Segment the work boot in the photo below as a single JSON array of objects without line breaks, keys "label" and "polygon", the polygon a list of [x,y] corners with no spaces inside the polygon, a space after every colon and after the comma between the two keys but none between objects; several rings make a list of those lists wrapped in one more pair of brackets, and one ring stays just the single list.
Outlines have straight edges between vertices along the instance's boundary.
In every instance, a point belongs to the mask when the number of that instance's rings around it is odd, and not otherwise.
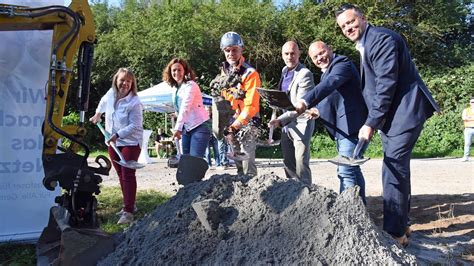
[{"label": "work boot", "polygon": [[398,237],[397,237],[393,235],[391,236],[404,248],[408,247],[409,241],[406,234],[402,235],[404,236]]},{"label": "work boot", "polygon": [[119,224],[129,224],[133,221],[133,217],[134,218],[132,213],[129,213],[124,211],[121,216],[117,223],[117,224],[121,225]]},{"label": "work boot", "polygon": [[413,230],[409,227],[411,226],[408,226],[405,231],[405,234],[407,238],[410,238],[411,234],[412,236]]}]

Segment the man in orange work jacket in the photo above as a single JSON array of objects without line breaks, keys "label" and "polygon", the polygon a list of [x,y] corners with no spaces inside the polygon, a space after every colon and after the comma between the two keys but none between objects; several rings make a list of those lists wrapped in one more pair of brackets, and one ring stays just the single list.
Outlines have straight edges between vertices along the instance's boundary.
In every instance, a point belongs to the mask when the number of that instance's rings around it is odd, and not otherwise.
[{"label": "man in orange work jacket", "polygon": [[244,175],[253,176],[257,175],[257,169],[255,163],[255,154],[258,129],[257,127],[260,121],[259,114],[259,108],[260,96],[257,89],[261,84],[260,78],[258,72],[251,66],[247,63],[242,55],[244,44],[239,34],[232,32],[227,32],[221,37],[220,48],[224,53],[226,61],[223,64],[221,74],[223,76],[233,76],[236,81],[234,86],[222,90],[221,94],[230,104],[235,113],[233,117],[232,122],[227,129],[227,138],[232,146],[234,158],[237,168],[238,175]]}]

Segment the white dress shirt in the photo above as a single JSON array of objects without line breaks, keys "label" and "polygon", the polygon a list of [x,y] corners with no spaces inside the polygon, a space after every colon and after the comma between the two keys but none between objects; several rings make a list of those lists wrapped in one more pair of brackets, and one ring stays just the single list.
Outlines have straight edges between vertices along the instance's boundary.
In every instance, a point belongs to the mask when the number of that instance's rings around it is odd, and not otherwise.
[{"label": "white dress shirt", "polygon": [[95,113],[105,113],[105,129],[111,136],[117,133],[119,137],[116,142],[116,146],[129,146],[142,145],[143,133],[143,128],[142,105],[138,96],[135,96],[130,93],[126,96],[116,101],[116,93],[112,87],[101,99]]}]

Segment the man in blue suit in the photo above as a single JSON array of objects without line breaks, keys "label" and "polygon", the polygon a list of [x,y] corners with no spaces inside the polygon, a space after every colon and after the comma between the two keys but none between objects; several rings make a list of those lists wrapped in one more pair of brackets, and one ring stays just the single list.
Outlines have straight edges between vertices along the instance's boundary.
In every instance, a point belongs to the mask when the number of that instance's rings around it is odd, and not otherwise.
[{"label": "man in blue suit", "polygon": [[335,13],[337,23],[346,37],[356,43],[356,49],[361,53],[361,86],[364,98],[368,108],[368,117],[359,132],[359,138],[371,138],[375,130],[380,130],[384,154],[382,173],[384,208],[384,230],[390,233],[403,247],[408,244],[409,229],[408,218],[411,191],[410,182],[410,159],[412,151],[426,121],[435,111],[439,112],[439,108],[421,78],[411,58],[406,44],[400,35],[388,29],[368,24],[362,11],[356,6],[349,4],[344,4]]},{"label": "man in blue suit", "polygon": [[[308,108],[316,106],[320,116],[320,120],[325,126],[332,139],[335,139],[338,153],[343,156],[351,157],[358,142],[358,131],[365,121],[367,115],[367,111],[360,87],[360,79],[358,71],[352,62],[345,56],[334,54],[331,47],[321,41],[317,41],[310,45],[308,53],[314,64],[323,72],[320,83],[311,90],[297,103],[295,107],[298,113],[302,113]],[[337,171],[340,182],[340,192],[350,187],[357,185],[360,187],[360,195],[365,205],[365,182],[364,177],[359,166],[338,166]]]}]

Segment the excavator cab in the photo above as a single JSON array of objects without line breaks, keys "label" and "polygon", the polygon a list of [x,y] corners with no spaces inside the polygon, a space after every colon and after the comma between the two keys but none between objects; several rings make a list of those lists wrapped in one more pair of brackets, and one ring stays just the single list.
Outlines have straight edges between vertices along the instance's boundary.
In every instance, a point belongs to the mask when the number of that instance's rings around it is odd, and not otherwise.
[{"label": "excavator cab", "polygon": [[[112,239],[100,230],[96,215],[97,201],[95,197],[100,191],[101,175],[108,175],[112,165],[106,156],[98,156],[95,161],[100,167],[88,166],[89,147],[83,140],[87,132],[85,128],[85,116],[88,106],[94,43],[96,42],[95,27],[91,10],[86,0],[72,0],[70,7],[58,6],[47,6],[37,8],[0,4],[0,31],[45,30],[53,30],[48,85],[47,84],[45,119],[42,129],[43,139],[42,158],[44,173],[43,185],[49,190],[53,190],[59,185],[63,193],[55,199],[56,206],[51,208],[48,225],[44,228],[37,245],[38,264],[69,265],[82,265],[95,264],[99,259],[112,251],[114,247]],[[76,54],[78,81],[76,106],[80,115],[80,122],[76,125],[63,125],[63,118],[73,71],[73,65]]]}]

